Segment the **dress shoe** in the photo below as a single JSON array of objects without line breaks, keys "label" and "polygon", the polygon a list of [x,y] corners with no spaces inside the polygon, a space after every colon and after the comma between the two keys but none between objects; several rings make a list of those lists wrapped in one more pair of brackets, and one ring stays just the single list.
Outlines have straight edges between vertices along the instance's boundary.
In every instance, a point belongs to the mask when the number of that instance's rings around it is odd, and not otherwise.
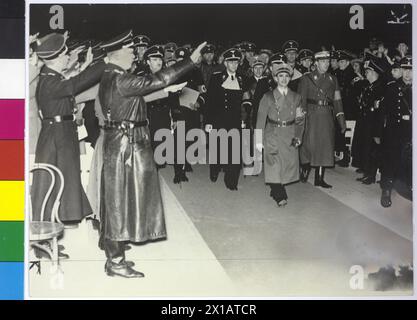
[{"label": "dress shoe", "polygon": [[328,189],[333,187],[332,186],[332,185],[327,184],[323,179],[322,181],[321,181],[318,183],[316,184],[315,182],[315,186],[317,186]]},{"label": "dress shoe", "polygon": [[287,200],[285,199],[280,200],[282,201],[277,201],[278,206],[281,207],[285,207],[287,204]]},{"label": "dress shoe", "polygon": [[332,185],[327,184],[324,180],[324,175],[325,169],[322,167],[318,167],[317,169],[316,167],[315,174],[314,185],[317,186],[328,189],[328,188],[332,188]]},{"label": "dress shoe", "polygon": [[366,177],[362,180],[362,184],[369,185],[375,183],[375,178],[370,176],[367,177]]},{"label": "dress shoe", "polygon": [[188,182],[189,180],[186,175],[184,171],[180,176],[181,181],[184,182]]},{"label": "dress shoe", "polygon": [[106,262],[105,269],[106,274],[109,276],[117,276],[125,278],[140,278],[144,277],[144,274],[140,272],[133,269],[132,267],[128,266],[126,262],[120,264],[116,264],[111,262]]},{"label": "dress shoe", "polygon": [[303,168],[300,173],[300,180],[302,183],[306,183],[308,181],[309,173],[310,175],[311,168]]},{"label": "dress shoe", "polygon": [[392,205],[391,196],[391,190],[385,190],[387,189],[383,190],[382,191],[381,198],[380,202],[383,207],[386,208],[390,207]]},{"label": "dress shoe", "polygon": [[[126,266],[131,267],[135,266],[135,263],[134,262],[129,260],[125,260],[125,262]],[[107,264],[106,262],[105,266],[104,270],[105,270],[106,273]]]},{"label": "dress shoe", "polygon": [[176,174],[174,177],[173,182],[174,184],[178,184],[182,181],[180,176]]},{"label": "dress shoe", "polygon": [[216,182],[218,178],[219,174],[219,173],[214,174],[210,173],[210,179],[212,182]]},{"label": "dress shoe", "polygon": [[365,174],[364,176],[357,178],[356,177],[356,181],[359,181],[360,182],[367,178],[367,177]]}]

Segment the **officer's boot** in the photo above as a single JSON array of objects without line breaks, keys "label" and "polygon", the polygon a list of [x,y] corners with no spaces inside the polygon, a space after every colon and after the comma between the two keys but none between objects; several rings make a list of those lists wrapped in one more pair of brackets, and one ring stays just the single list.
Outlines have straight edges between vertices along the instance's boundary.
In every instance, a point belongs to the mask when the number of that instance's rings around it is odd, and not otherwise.
[{"label": "officer's boot", "polygon": [[182,176],[184,175],[183,170],[183,165],[179,164],[174,164],[174,177],[173,182],[174,184],[178,184],[182,182]]},{"label": "officer's boot", "polygon": [[300,177],[300,181],[304,183],[306,183],[308,179],[311,168],[309,163],[305,164],[301,164]]},{"label": "officer's boot", "polygon": [[350,151],[346,148],[347,149],[343,151],[343,158],[335,163],[341,167],[349,167],[350,162],[351,158],[350,155]]},{"label": "officer's boot", "polygon": [[383,207],[386,208],[390,207],[392,205],[391,196],[391,189],[383,189],[382,191],[381,198],[380,202]]},{"label": "officer's boot", "polygon": [[315,171],[315,180],[314,184],[315,186],[319,186],[325,188],[332,188],[332,186],[328,184],[324,181],[324,177],[325,169],[324,167],[317,167]]}]

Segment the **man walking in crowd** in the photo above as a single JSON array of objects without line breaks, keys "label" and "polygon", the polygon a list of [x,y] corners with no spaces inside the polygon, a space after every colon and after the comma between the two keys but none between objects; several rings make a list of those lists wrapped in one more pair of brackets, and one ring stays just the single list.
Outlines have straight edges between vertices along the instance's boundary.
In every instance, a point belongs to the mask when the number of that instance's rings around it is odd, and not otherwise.
[{"label": "man walking in crowd", "polygon": [[300,151],[300,158],[302,166],[300,181],[305,182],[307,181],[311,167],[316,167],[314,185],[326,188],[333,187],[324,181],[325,167],[334,167],[334,117],[338,120],[341,129],[341,133],[345,133],[346,127],[339,86],[336,77],[328,73],[330,56],[329,51],[320,51],[315,54],[316,66],[316,70],[303,76],[300,81],[298,91],[302,97],[302,101],[303,109],[306,113],[306,123],[304,136]]},{"label": "man walking in crowd", "polygon": [[[247,83],[247,79],[236,72],[243,54],[233,47],[224,53],[224,63],[226,67],[225,71],[213,74],[208,88],[206,130],[208,133],[212,129],[224,129],[228,132],[233,129],[240,130],[242,125],[246,120],[245,104],[251,104],[249,88]],[[226,187],[230,190],[237,190],[241,164],[240,153],[233,158],[233,141],[228,141],[228,157],[227,164],[222,165],[225,173],[224,180]],[[220,152],[217,152],[217,159],[213,159],[216,163],[210,164],[210,181],[216,182],[222,166],[220,163]],[[238,163],[231,163],[236,156],[240,157]]]},{"label": "man walking in crowd", "polygon": [[274,72],[273,77],[277,84],[277,88],[265,94],[260,102],[256,128],[263,130],[263,144],[257,145],[257,148],[261,153],[264,146],[265,182],[270,185],[271,190],[270,195],[277,203],[280,208],[286,205],[288,197],[285,189],[285,185],[299,180],[299,162],[298,147],[300,146],[304,127],[304,115],[301,108],[301,95],[292,91],[288,87],[292,74],[292,68],[289,64],[281,63]]}]

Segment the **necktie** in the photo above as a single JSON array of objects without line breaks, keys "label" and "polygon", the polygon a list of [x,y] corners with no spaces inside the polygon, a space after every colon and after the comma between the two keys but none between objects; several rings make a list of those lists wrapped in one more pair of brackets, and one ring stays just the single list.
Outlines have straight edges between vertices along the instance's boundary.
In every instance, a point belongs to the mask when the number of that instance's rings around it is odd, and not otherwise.
[{"label": "necktie", "polygon": [[231,80],[234,81],[234,77],[235,76],[231,75]]}]

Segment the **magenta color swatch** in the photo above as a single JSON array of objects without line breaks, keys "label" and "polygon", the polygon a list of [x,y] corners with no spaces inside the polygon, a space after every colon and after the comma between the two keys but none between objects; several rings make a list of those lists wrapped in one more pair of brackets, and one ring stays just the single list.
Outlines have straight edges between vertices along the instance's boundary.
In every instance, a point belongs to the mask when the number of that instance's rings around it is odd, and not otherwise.
[{"label": "magenta color swatch", "polygon": [[0,140],[15,140],[24,139],[24,124],[25,122],[24,115],[25,99],[16,99],[12,100],[0,99]]}]

